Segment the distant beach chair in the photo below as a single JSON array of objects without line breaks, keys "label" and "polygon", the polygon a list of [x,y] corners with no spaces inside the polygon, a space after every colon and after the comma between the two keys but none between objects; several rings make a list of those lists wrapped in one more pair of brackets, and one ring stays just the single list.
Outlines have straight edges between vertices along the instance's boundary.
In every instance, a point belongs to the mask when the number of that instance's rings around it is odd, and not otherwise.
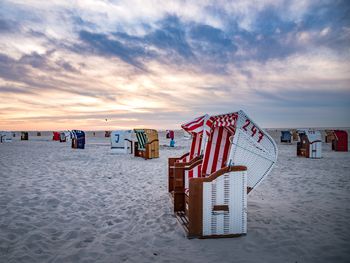
[{"label": "distant beach chair", "polygon": [[292,131],[292,137],[293,141],[298,141],[299,140],[299,136],[297,131],[298,130],[294,129]]},{"label": "distant beach chair", "polygon": [[80,130],[73,130],[71,131],[72,137],[72,148],[77,149],[84,149],[85,147],[85,141],[86,143],[85,136],[85,132]]},{"label": "distant beach chair", "polygon": [[[247,230],[247,194],[253,190],[272,169],[277,159],[277,146],[271,137],[254,123],[243,111],[210,117],[210,130],[204,153],[203,159],[199,159],[183,168],[179,162],[174,164],[175,183],[174,190],[174,211],[187,232],[188,237],[231,237],[245,234]],[[184,170],[191,171],[199,167],[201,168],[199,178],[189,178],[188,182],[182,171]],[[177,169],[178,164],[182,169]]]},{"label": "distant beach chair", "polygon": [[199,166],[197,170],[189,171],[185,171],[183,168],[201,159],[203,154],[205,142],[210,130],[209,121],[209,115],[204,115],[191,121],[181,125],[182,128],[186,133],[191,135],[192,141],[188,152],[179,157],[174,157],[168,158],[168,190],[171,194],[174,189],[174,163],[180,163],[177,167],[180,173],[183,173],[185,177],[198,177],[200,170]]},{"label": "distant beach chair", "polygon": [[67,141],[66,137],[66,133],[64,132],[60,132],[59,136],[60,135],[59,141],[62,142],[66,142]]},{"label": "distant beach chair", "polygon": [[132,154],[133,152],[133,146],[132,135],[133,131],[131,130],[120,130],[116,131],[112,131],[110,136],[111,142],[111,150],[113,153]]},{"label": "distant beach chair", "polygon": [[280,138],[281,142],[287,143],[291,143],[292,137],[292,135],[290,131],[281,131],[281,136]]},{"label": "distant beach chair", "polygon": [[169,139],[174,139],[174,131],[172,130],[167,130],[166,133],[166,138]]},{"label": "distant beach chair", "polygon": [[298,132],[300,138],[298,143],[297,144],[297,156],[305,157],[308,158],[317,159],[322,157],[322,140],[321,133],[318,131],[313,130],[309,129],[299,129]]},{"label": "distant beach chair", "polygon": [[28,140],[29,138],[28,132],[21,132],[21,140]]},{"label": "distant beach chair", "polygon": [[60,141],[60,132],[53,132],[53,141]]},{"label": "distant beach chair", "polygon": [[136,133],[137,142],[134,143],[134,156],[137,157],[142,157],[146,159],[160,158],[159,157],[159,146],[158,133],[156,130],[150,129],[134,129],[135,135]]},{"label": "distant beach chair", "polygon": [[[111,136],[111,131],[105,131],[105,136],[106,138]],[[95,137],[95,132],[94,135]]]},{"label": "distant beach chair", "polygon": [[325,142],[328,143],[332,143],[335,138],[334,130],[325,130],[326,135],[325,136]]},{"label": "distant beach chair", "polygon": [[4,131],[2,132],[0,132],[0,142],[3,143],[8,142],[12,142],[12,132]]},{"label": "distant beach chair", "polygon": [[347,152],[348,150],[348,135],[346,131],[342,130],[334,130],[334,138],[332,142],[332,150],[337,151]]},{"label": "distant beach chair", "polygon": [[40,137],[41,136],[41,132],[37,132],[37,136]]}]

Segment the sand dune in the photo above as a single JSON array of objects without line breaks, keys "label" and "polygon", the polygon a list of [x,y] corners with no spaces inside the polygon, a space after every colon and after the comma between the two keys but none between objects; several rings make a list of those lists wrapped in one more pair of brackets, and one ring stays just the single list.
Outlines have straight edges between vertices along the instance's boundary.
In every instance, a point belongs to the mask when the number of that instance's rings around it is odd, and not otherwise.
[{"label": "sand dune", "polygon": [[[0,145],[0,262],[277,262],[347,262],[350,257],[350,200],[349,153],[332,152],[329,145],[323,143],[323,157],[320,161],[295,157],[296,145],[279,145],[279,157],[277,165],[271,174],[248,198],[248,234],[243,237],[230,239],[188,240],[172,212],[172,205],[167,193],[167,157],[181,155],[190,141],[179,139],[174,150],[162,145],[159,159],[145,160],[127,155],[110,154],[108,139],[101,136],[87,139],[86,150],[72,150],[69,144],[50,141],[50,134],[25,141],[19,141],[17,136],[14,142]],[[167,143],[161,133],[161,145]]]}]

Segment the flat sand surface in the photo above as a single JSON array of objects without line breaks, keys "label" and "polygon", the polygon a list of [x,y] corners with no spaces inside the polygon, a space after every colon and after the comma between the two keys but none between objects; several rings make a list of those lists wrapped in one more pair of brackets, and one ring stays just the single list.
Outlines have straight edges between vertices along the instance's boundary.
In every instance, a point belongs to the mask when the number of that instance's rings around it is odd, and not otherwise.
[{"label": "flat sand surface", "polygon": [[[279,145],[278,162],[272,172],[248,197],[248,234],[244,237],[224,239],[188,240],[173,214],[171,202],[167,192],[167,158],[185,153],[190,142],[178,134],[176,149],[161,146],[160,159],[146,160],[128,155],[114,155],[110,153],[109,139],[101,137],[88,138],[85,150],[71,149],[70,144],[51,141],[49,136],[38,137],[33,136],[27,141],[19,141],[17,136],[12,143],[0,143],[0,262],[219,262],[350,262],[350,153],[332,152],[330,144],[323,144],[323,159],[315,160],[296,157],[296,144]],[[168,144],[161,133],[161,145]]]}]

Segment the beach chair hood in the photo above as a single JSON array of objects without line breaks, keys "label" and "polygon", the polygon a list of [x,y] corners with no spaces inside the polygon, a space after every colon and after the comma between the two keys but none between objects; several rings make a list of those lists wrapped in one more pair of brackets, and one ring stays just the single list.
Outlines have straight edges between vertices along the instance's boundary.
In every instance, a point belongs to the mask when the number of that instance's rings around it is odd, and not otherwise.
[{"label": "beach chair hood", "polygon": [[[208,174],[224,166],[246,166],[248,169],[248,180],[247,184],[248,188],[252,189],[260,183],[264,177],[270,173],[277,160],[278,150],[275,142],[268,134],[255,123],[242,111],[232,113],[224,114],[211,117],[209,122],[212,130],[216,127],[223,127],[226,132],[226,137],[217,143],[218,152],[208,149],[209,145],[206,148],[206,152],[214,154],[212,159],[209,155],[206,159],[208,160],[209,164],[203,164],[203,173]],[[231,145],[230,149],[228,153],[228,158],[224,158],[228,150],[223,147],[221,153],[219,144],[226,145],[225,141],[229,140]],[[210,161],[215,158],[219,158],[216,162],[217,167],[210,167]],[[227,163],[220,163],[220,157],[225,162]]]},{"label": "beach chair hood", "polygon": [[205,146],[208,136],[210,133],[211,122],[208,114],[201,116],[191,121],[181,125],[182,129],[183,129],[192,136],[192,142],[190,154],[190,159],[191,159],[196,156],[199,155],[203,154]]},{"label": "beach chair hood", "polygon": [[131,130],[115,130],[117,131],[112,131],[110,136],[111,144],[111,148],[113,152],[118,153],[132,153],[132,135],[133,131]]}]

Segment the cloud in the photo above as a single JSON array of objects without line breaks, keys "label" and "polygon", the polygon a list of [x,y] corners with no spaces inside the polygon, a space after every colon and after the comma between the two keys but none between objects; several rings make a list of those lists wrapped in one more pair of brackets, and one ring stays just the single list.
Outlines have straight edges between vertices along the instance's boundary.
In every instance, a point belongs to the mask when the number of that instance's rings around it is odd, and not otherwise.
[{"label": "cloud", "polygon": [[[315,122],[318,110],[327,116],[339,112],[349,112],[350,106],[347,102],[349,96],[350,74],[349,51],[350,33],[349,6],[346,1],[240,1],[153,1],[146,3],[138,0],[122,1],[49,1],[38,3],[33,0],[5,1],[0,10],[0,86],[1,112],[0,123],[8,127],[19,124],[21,120],[28,125],[32,119],[46,127],[53,120],[61,125],[74,122],[85,127],[96,123],[95,127],[103,127],[104,115],[114,120],[115,127],[131,127],[136,125],[149,124],[159,128],[163,125],[175,127],[185,119],[207,112],[211,114],[243,109],[260,119],[265,126],[292,122],[298,125],[298,119],[293,117],[295,113],[304,114],[303,121]],[[329,118],[324,122],[350,124],[349,118],[338,114],[336,119]],[[284,120],[280,112],[289,117]]]}]

